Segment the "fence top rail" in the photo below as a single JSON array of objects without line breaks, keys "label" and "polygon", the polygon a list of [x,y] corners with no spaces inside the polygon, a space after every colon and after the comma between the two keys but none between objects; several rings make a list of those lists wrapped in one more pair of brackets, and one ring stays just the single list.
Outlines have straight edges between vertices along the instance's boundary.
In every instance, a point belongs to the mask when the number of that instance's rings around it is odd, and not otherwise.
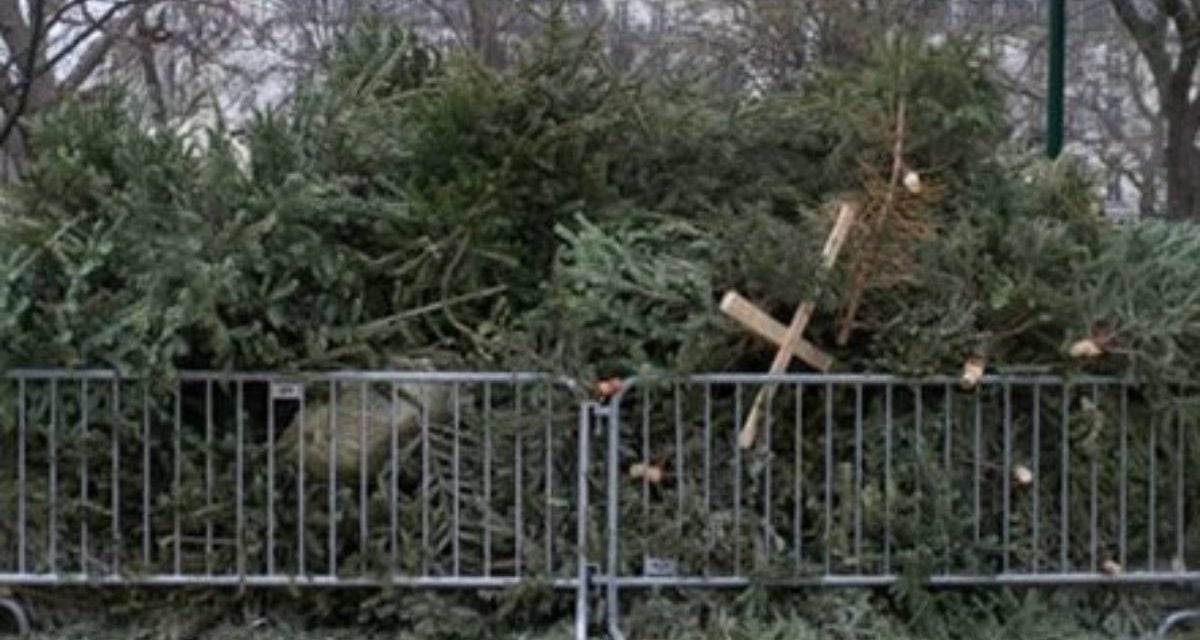
[{"label": "fence top rail", "polygon": [[[712,384],[783,384],[816,385],[834,384],[841,385],[958,385],[961,381],[960,377],[947,375],[908,375],[879,373],[796,373],[775,375],[756,373],[705,373],[674,376],[638,376],[626,380],[624,386],[631,387],[641,384],[669,383]],[[1064,375],[1044,373],[995,373],[983,376],[977,384],[984,385],[1135,385],[1139,382],[1135,378],[1097,375]]]},{"label": "fence top rail", "polygon": [[[385,370],[342,370],[323,372],[301,371],[226,371],[178,370],[169,377],[182,381],[281,382],[374,382],[508,383],[557,382],[571,387],[578,386],[572,380],[536,372]],[[144,376],[123,374],[112,369],[80,369],[24,368],[4,371],[1,375],[8,380],[137,381]]]}]

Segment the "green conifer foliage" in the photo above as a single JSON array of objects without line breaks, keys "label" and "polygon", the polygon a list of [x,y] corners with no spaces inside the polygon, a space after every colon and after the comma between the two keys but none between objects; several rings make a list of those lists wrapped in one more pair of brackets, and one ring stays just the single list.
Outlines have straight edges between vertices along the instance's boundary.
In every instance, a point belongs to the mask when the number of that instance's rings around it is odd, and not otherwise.
[{"label": "green conifer foliage", "polygon": [[[763,371],[774,350],[719,314],[716,301],[734,287],[783,322],[803,299],[818,302],[806,338],[835,354],[839,370],[905,373],[956,373],[968,356],[983,355],[989,365],[1135,374],[1151,388],[1133,396],[1131,437],[1140,437],[1173,406],[1194,421],[1194,402],[1161,403],[1173,384],[1198,377],[1200,233],[1194,227],[1151,223],[1112,229],[1095,214],[1094,188],[1078,165],[1006,148],[1000,92],[983,63],[961,46],[883,42],[863,65],[822,72],[796,91],[744,99],[609,69],[594,34],[553,27],[506,71],[488,70],[466,58],[443,58],[395,25],[374,20],[353,29],[318,77],[304,81],[287,107],[257,115],[247,128],[248,164],[220,129],[194,148],[173,132],[149,132],[128,114],[118,93],[67,105],[41,119],[32,135],[37,153],[27,179],[0,200],[0,366],[115,367],[127,372],[165,374],[174,369],[317,369],[385,366],[401,355],[430,355],[444,368],[534,367],[583,377],[707,369]],[[876,202],[887,185],[898,129],[903,131],[903,161],[937,197],[906,202],[930,231],[884,247],[905,257],[899,270],[868,269],[849,339],[839,347],[839,314],[859,261],[878,243],[851,239],[844,262],[828,274],[818,267],[834,204],[847,197]],[[909,568],[918,573],[934,540],[950,544],[971,527],[958,490],[911,442],[948,419],[909,400],[897,404],[898,481],[913,489],[900,507],[929,516],[896,523],[896,535],[914,548]],[[769,460],[746,453],[745,496],[791,514],[795,475],[765,473]],[[727,563],[734,525],[719,518],[714,548],[689,537],[662,551],[687,560],[711,552]],[[645,412],[650,440],[675,441],[672,407],[662,401]],[[459,441],[439,427],[430,438],[460,444],[464,468],[479,469],[485,456],[477,431]],[[1083,461],[1100,461],[1092,433],[1101,421],[1071,423]],[[1101,335],[1107,353],[1097,359],[1073,358],[1071,344]],[[665,517],[646,522],[646,540],[672,540]],[[626,490],[620,512],[636,520],[643,493]],[[539,505],[539,485],[504,484]],[[730,416],[738,400],[718,394],[713,411]],[[1145,448],[1129,460],[1131,473],[1147,476]],[[780,559],[765,542],[757,559],[770,571]],[[952,547],[956,560],[981,563],[974,548]],[[448,465],[438,464],[432,486],[450,487]],[[697,430],[680,443],[688,456],[702,447]],[[508,521],[480,498],[477,517]],[[707,523],[696,504],[686,503],[684,521]],[[497,442],[513,440],[518,425],[498,426]],[[641,445],[631,435],[620,449],[626,458]],[[640,558],[632,546],[620,560],[632,567]],[[1111,488],[1113,468],[1104,462],[1102,487]],[[864,517],[872,527],[880,520],[871,503]],[[834,411],[844,417],[849,399],[840,396]],[[813,411],[811,434],[826,416]],[[653,504],[660,516],[678,503]],[[778,540],[804,533],[779,528]],[[566,532],[555,548],[571,548]]]}]

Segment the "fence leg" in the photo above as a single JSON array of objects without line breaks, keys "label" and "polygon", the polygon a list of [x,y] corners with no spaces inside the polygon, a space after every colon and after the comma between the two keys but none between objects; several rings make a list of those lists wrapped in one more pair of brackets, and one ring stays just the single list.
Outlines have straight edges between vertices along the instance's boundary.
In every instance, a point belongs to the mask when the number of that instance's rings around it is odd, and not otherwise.
[{"label": "fence leg", "polygon": [[575,635],[575,640],[587,640],[589,623],[589,595],[591,578],[587,550],[587,532],[590,524],[588,478],[588,473],[590,468],[589,451],[590,430],[595,407],[591,402],[580,405],[578,431],[579,445],[577,470],[577,569]]},{"label": "fence leg", "polygon": [[3,610],[11,619],[17,635],[22,636],[28,635],[31,631],[31,627],[28,614],[26,612],[24,607],[13,598],[4,597],[0,599],[0,610]]},{"label": "fence leg", "polygon": [[1156,638],[1165,638],[1172,628],[1181,623],[1200,619],[1200,610],[1193,609],[1191,610],[1184,610],[1175,612],[1166,617],[1157,629],[1156,634]]},{"label": "fence leg", "polygon": [[606,557],[605,582],[606,628],[608,637],[612,640],[624,640],[624,635],[620,627],[620,618],[618,584],[617,578],[619,559],[619,524],[620,486],[619,409],[622,393],[618,393],[606,406],[595,406],[596,415],[605,419],[603,423],[608,436],[607,440],[606,485]]}]

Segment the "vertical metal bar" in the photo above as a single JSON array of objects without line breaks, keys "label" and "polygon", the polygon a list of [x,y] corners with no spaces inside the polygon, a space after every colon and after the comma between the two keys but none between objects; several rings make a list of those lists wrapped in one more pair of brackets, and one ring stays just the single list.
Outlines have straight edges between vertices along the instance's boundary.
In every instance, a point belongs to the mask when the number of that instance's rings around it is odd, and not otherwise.
[{"label": "vertical metal bar", "polygon": [[677,535],[682,539],[684,532],[685,497],[686,489],[684,479],[684,457],[683,448],[684,444],[683,433],[681,396],[681,387],[677,382],[673,387],[675,436],[675,474],[676,481],[675,485],[677,496]]},{"label": "vertical metal bar", "polygon": [[1177,407],[1176,412],[1176,434],[1177,440],[1175,449],[1176,473],[1176,557],[1182,562],[1185,557],[1185,504],[1184,491],[1185,467],[1187,463],[1183,419],[1182,414]]},{"label": "vertical metal bar", "polygon": [[704,472],[703,476],[704,490],[704,516],[706,539],[704,562],[704,575],[708,576],[710,572],[710,552],[713,542],[713,524],[711,518],[711,464],[712,404],[711,383],[705,383],[704,428]]},{"label": "vertical metal bar", "polygon": [[[1098,557],[1099,551],[1099,540],[1098,535],[1099,521],[1098,488],[1098,472],[1097,453],[1092,453],[1089,457],[1090,512],[1089,540],[1090,558],[1090,571],[1094,572],[1098,571],[1099,561]],[[1099,390],[1098,385],[1092,384],[1092,393],[1094,405],[1099,411]]]},{"label": "vertical metal bar", "polygon": [[338,385],[336,381],[330,380],[329,385],[329,425],[328,482],[328,573],[331,578],[337,576],[337,472],[339,429],[338,411],[340,402]]},{"label": "vertical metal bar", "polygon": [[1070,445],[1069,441],[1070,425],[1070,385],[1064,385],[1061,410],[1061,420],[1062,428],[1060,449],[1061,459],[1060,463],[1061,475],[1060,536],[1060,560],[1061,570],[1065,572],[1070,570],[1068,551],[1069,547],[1069,477]]},{"label": "vertical metal bar", "polygon": [[554,440],[552,430],[553,417],[552,392],[550,383],[543,386],[544,397],[543,444],[544,505],[544,541],[543,545],[544,557],[544,569],[547,574],[551,573],[554,567],[553,520],[553,462]]},{"label": "vertical metal bar", "polygon": [[1002,572],[1007,574],[1009,570],[1010,548],[1011,494],[1010,480],[1012,469],[1012,408],[1011,385],[1006,382],[1003,389],[1004,396],[1003,401],[1003,471],[1002,475],[1003,479],[1002,538]]},{"label": "vertical metal bar", "polygon": [[832,506],[833,490],[833,387],[828,382],[825,386],[825,461],[825,500],[824,543],[824,571],[827,576],[831,574]]},{"label": "vertical metal bar", "polygon": [[862,494],[863,490],[862,481],[864,471],[863,466],[863,385],[857,384],[855,391],[856,395],[855,402],[855,446],[854,493],[854,552],[856,561],[860,561],[862,557]]},{"label": "vertical metal bar", "polygon": [[[955,415],[957,409],[950,383],[945,383],[943,390],[944,435],[943,454],[943,473],[948,480],[953,478],[952,447],[952,438]],[[943,573],[950,573],[952,564],[951,557],[954,543],[946,545],[943,555]]]},{"label": "vertical metal bar", "polygon": [[[947,479],[952,478],[952,436],[956,407],[950,382],[943,385],[943,412],[944,416],[943,425],[944,432],[943,453],[943,473]],[[943,553],[943,572],[948,574],[951,570],[951,556],[953,544],[948,544]]]},{"label": "vertical metal bar", "polygon": [[[297,482],[297,568],[299,575],[307,575],[306,561],[307,555],[306,544],[307,466],[307,462],[305,454],[306,446],[306,391],[301,396],[299,411],[298,432],[297,463],[298,467]],[[268,538],[268,548],[273,549],[273,535]],[[273,563],[275,554],[271,553],[268,560]],[[275,447],[273,439],[272,446],[269,451],[273,452]],[[269,513],[272,518],[274,511],[270,508]]]},{"label": "vertical metal bar", "polygon": [[174,386],[174,436],[173,503],[174,518],[173,527],[173,555],[174,573],[178,575],[182,574],[182,516],[181,512],[182,484],[182,380],[177,380]]},{"label": "vertical metal bar", "polygon": [[[369,548],[368,519],[368,447],[367,443],[368,413],[371,409],[368,397],[367,381],[363,380],[360,384],[359,454],[359,539],[362,550]],[[362,551],[359,555],[360,575],[366,576],[368,569],[368,554]]]},{"label": "vertical metal bar", "polygon": [[982,482],[982,459],[983,455],[982,440],[982,392],[976,392],[974,399],[974,432],[973,437],[974,471],[974,539],[976,547],[981,543],[981,529],[982,513],[981,504]]},{"label": "vertical metal bar", "polygon": [[212,520],[214,483],[213,443],[213,404],[212,379],[205,379],[205,502],[206,506],[205,523],[205,540],[204,549],[206,573],[213,574],[213,539],[214,529]]},{"label": "vertical metal bar", "polygon": [[734,572],[736,576],[741,576],[741,515],[742,493],[742,469],[741,448],[737,443],[737,432],[741,424],[743,401],[743,385],[737,384],[735,392],[734,423],[732,429],[732,446],[734,453],[734,526],[733,532],[734,554]]},{"label": "vertical metal bar", "polygon": [[[492,489],[492,458],[493,454],[492,431],[492,386],[489,382],[484,388],[484,469],[483,473],[484,491],[484,504],[486,509],[491,509]],[[490,518],[484,516],[483,521],[483,547],[484,575],[490,577],[492,560],[492,534]]]},{"label": "vertical metal bar", "polygon": [[118,574],[120,570],[122,539],[120,524],[120,426],[121,421],[120,406],[119,379],[114,378],[111,385],[110,401],[111,437],[111,512],[112,559],[111,573]]},{"label": "vertical metal bar", "polygon": [[240,378],[236,381],[235,414],[236,429],[235,444],[235,472],[236,516],[236,537],[237,571],[239,577],[245,577],[247,570],[245,520],[245,491],[244,476],[245,462],[244,458],[245,438],[244,409],[244,383]]},{"label": "vertical metal bar", "polygon": [[26,380],[22,376],[18,382],[19,392],[18,409],[18,458],[17,462],[18,482],[18,511],[17,526],[18,532],[17,569],[20,574],[26,574],[26,524],[27,493],[26,482],[26,448],[27,414]]},{"label": "vertical metal bar", "polygon": [[[643,387],[640,392],[641,404],[641,464],[648,466],[650,462],[650,438],[649,434],[650,414],[649,410],[650,400],[648,387]],[[641,529],[643,549],[649,549],[650,523],[651,519],[649,501],[649,474],[643,471],[641,479],[642,501],[642,514]]]},{"label": "vertical metal bar", "polygon": [[1128,535],[1127,524],[1128,453],[1128,387],[1122,382],[1121,387],[1119,431],[1120,442],[1119,446],[1120,470],[1119,495],[1119,518],[1118,527],[1119,563],[1122,567],[1127,566],[1127,539]]},{"label": "vertical metal bar", "polygon": [[589,437],[590,422],[594,407],[590,404],[584,404],[579,407],[578,418],[578,452],[576,485],[576,570],[577,578],[576,591],[575,636],[576,640],[587,640],[589,604],[588,543],[587,533],[590,517],[588,482],[588,471],[590,466]]},{"label": "vertical metal bar", "polygon": [[421,576],[429,576],[430,522],[430,443],[429,412],[428,403],[423,403],[420,409],[421,417],[421,516],[422,563]]},{"label": "vertical metal bar", "polygon": [[1157,482],[1158,478],[1157,465],[1157,419],[1151,419],[1150,424],[1150,430],[1148,440],[1149,470],[1148,479],[1148,540],[1147,563],[1149,570],[1154,571],[1156,567],[1156,544],[1157,533],[1156,529],[1157,513]]},{"label": "vertical metal bar", "polygon": [[892,490],[893,486],[892,469],[892,438],[894,417],[893,410],[893,395],[894,385],[889,381],[885,388],[885,447],[884,460],[885,464],[884,479],[884,573],[890,575],[892,571],[891,566],[892,524]]},{"label": "vertical metal bar", "polygon": [[[266,506],[267,527],[265,545],[266,575],[275,575],[275,525],[274,512],[276,449],[276,401],[271,386],[272,382],[268,382],[267,397],[267,438],[266,445],[267,449]],[[298,425],[300,431],[298,441],[298,478],[302,478],[302,470],[304,465],[303,454],[306,445],[303,435],[303,415]],[[303,502],[302,491],[297,497],[299,503]],[[303,516],[299,518],[302,527]]]},{"label": "vertical metal bar", "polygon": [[609,629],[618,629],[620,614],[618,576],[619,570],[619,515],[620,493],[619,469],[621,417],[620,404],[611,403],[606,414],[608,421],[606,488],[606,520],[607,556],[606,561],[608,578],[605,588],[605,597]]},{"label": "vertical metal bar", "polygon": [[50,414],[48,430],[49,476],[48,537],[47,563],[51,573],[57,573],[58,511],[58,501],[57,436],[60,400],[57,379],[51,379],[50,384]]},{"label": "vertical metal bar", "polygon": [[1041,410],[1040,405],[1041,385],[1036,383],[1033,387],[1032,446],[1031,457],[1034,482],[1032,489],[1032,508],[1033,512],[1032,523],[1032,564],[1034,573],[1039,572],[1040,555],[1039,551],[1040,543],[1040,510],[1039,497],[1041,492],[1040,467],[1040,437],[1041,423],[1040,416]]},{"label": "vertical metal bar", "polygon": [[[453,411],[452,476],[453,489],[452,496],[453,527],[452,542],[452,555],[453,575],[459,576],[461,568],[460,548],[461,522],[460,501],[461,485],[461,445],[460,441],[461,421],[461,394],[459,385],[456,381],[452,388]],[[549,524],[549,510],[551,506],[549,498],[549,489],[547,489],[547,516]],[[549,424],[547,424],[546,437],[550,438]],[[547,561],[551,559],[550,551],[547,547]],[[547,534],[548,544],[551,537],[548,529]],[[548,454],[547,465],[551,462]],[[549,448],[549,439],[546,444]],[[546,481],[549,482],[549,474]]]},{"label": "vertical metal bar", "polygon": [[[772,465],[768,458],[763,471],[764,476],[763,483],[763,518],[762,522],[763,550],[769,550],[772,546],[770,535],[772,528],[772,479],[771,475]],[[764,422],[764,449],[769,452],[773,450],[772,442],[774,423],[774,417],[773,406],[774,398],[772,394],[767,400],[766,404]]]},{"label": "vertical metal bar", "polygon": [[398,525],[399,476],[399,466],[398,453],[399,441],[398,409],[397,405],[399,392],[397,381],[393,380],[390,384],[389,397],[389,428],[390,432],[389,451],[390,464],[389,491],[389,530],[390,552],[391,556],[389,570],[389,579],[398,571],[399,554]]},{"label": "vertical metal bar", "polygon": [[514,556],[515,575],[523,576],[523,450],[523,443],[524,417],[522,413],[522,387],[514,382],[516,409],[515,413],[518,417],[518,424],[516,429],[515,448],[514,454],[515,460],[514,488],[515,502],[514,529],[515,533]]},{"label": "vertical metal bar", "polygon": [[152,555],[151,502],[151,428],[149,393],[149,382],[143,382],[142,429],[143,454],[142,505],[143,520],[142,524],[143,538],[143,567],[145,571],[150,569]]},{"label": "vertical metal bar", "polygon": [[89,533],[88,520],[90,511],[89,506],[88,449],[88,424],[89,420],[88,397],[88,381],[85,379],[80,381],[81,389],[81,417],[80,421],[81,437],[80,477],[81,485],[81,505],[80,538],[81,570],[84,574],[88,574],[89,554]]},{"label": "vertical metal bar", "polygon": [[803,388],[802,384],[795,384],[794,389],[795,395],[794,418],[794,460],[793,531],[793,543],[795,558],[795,573],[798,577],[803,571],[803,472],[803,420],[804,416],[803,399]]}]

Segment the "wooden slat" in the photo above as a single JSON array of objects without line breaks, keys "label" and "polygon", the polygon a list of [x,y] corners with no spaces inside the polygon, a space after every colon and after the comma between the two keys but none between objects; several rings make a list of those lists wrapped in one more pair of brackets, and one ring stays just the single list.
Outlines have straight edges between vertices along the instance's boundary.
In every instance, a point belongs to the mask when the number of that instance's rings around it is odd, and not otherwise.
[{"label": "wooden slat", "polygon": [[[726,293],[720,305],[721,311],[738,322],[753,333],[778,347],[782,345],[786,336],[787,328],[734,290]],[[833,357],[801,337],[792,354],[820,372],[827,372],[833,367]]]},{"label": "wooden slat", "polygon": [[[779,375],[785,371],[815,308],[815,302],[805,301],[800,304],[793,316],[767,375]],[[840,206],[834,227],[827,239],[822,254],[824,268],[828,269],[832,267],[846,240],[857,216],[857,210],[851,203],[843,202]],[[743,449],[751,447],[757,438],[757,428],[766,405],[773,398],[777,388],[777,384],[767,384],[758,392],[750,412],[739,433],[738,444]]]}]

